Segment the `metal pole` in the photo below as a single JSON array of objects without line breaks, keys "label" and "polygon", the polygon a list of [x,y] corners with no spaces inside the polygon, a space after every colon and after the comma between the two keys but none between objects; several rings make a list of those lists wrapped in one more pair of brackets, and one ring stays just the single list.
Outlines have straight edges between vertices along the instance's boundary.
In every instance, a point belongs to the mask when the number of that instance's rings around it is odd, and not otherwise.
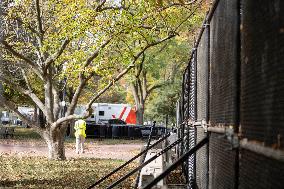
[{"label": "metal pole", "polygon": [[166,115],[165,126],[166,126],[165,129],[166,129],[165,133],[169,132],[168,131],[168,115]]},{"label": "metal pole", "polygon": [[[211,85],[210,78],[210,47],[210,21],[209,23],[207,19],[206,27],[207,33],[207,88],[206,105],[206,123],[209,123],[210,119],[210,83]],[[210,166],[209,163],[210,159],[209,154],[209,146],[210,144],[209,141],[206,147],[206,189],[209,189],[209,177],[210,175],[209,170],[210,172],[209,167]],[[207,135],[208,139],[210,137],[210,133],[208,132],[207,131]]]},{"label": "metal pole", "polygon": [[173,147],[179,143],[184,139],[182,138],[180,138],[174,142],[158,153],[143,163],[138,167],[131,171],[115,182],[106,188],[109,189],[113,188],[119,184],[127,178],[139,170],[141,170],[144,166],[148,164],[152,161],[166,152]]},{"label": "metal pole", "polygon": [[[197,46],[194,55],[194,60],[193,64],[194,70],[194,77],[193,75],[194,81],[194,99],[193,104],[194,108],[193,113],[193,118],[195,122],[197,119],[197,55],[198,51],[197,50]],[[193,181],[193,188],[196,188],[196,161],[197,163],[196,157],[196,153],[193,154],[194,158],[194,166],[193,171],[194,169],[193,176],[194,176]],[[197,129],[198,128],[194,127],[194,145],[196,145],[197,141]]]},{"label": "metal pole", "polygon": [[157,177],[154,180],[144,187],[141,189],[150,189],[162,179],[166,176],[172,171],[174,170],[181,164],[185,161],[193,154],[199,149],[205,145],[210,140],[206,137],[200,141],[197,145],[190,150],[188,151],[183,155],[169,167],[161,174]]},{"label": "metal pole", "polygon": [[[237,29],[236,50],[237,63],[236,68],[236,89],[237,87],[236,94],[236,120],[234,132],[238,134],[239,132],[240,120],[240,116],[241,110],[240,112],[241,96],[241,91],[240,93],[241,87],[241,27],[241,0],[237,0],[237,23],[236,25]],[[239,158],[240,152],[239,148],[236,148],[235,161],[235,183],[234,188],[237,189],[238,189],[239,185]]]},{"label": "metal pole", "polygon": [[157,141],[153,144],[149,146],[149,148],[144,149],[144,150],[126,162],[117,168],[97,181],[87,189],[90,189],[104,181],[104,180],[108,178],[115,173],[120,170],[124,167],[129,164],[136,159],[145,153],[149,150],[156,146],[158,144],[163,141],[168,137],[170,136],[170,133],[169,133]]},{"label": "metal pole", "polygon": [[210,10],[209,11],[207,18],[207,21],[210,22],[218,5],[220,0],[215,0],[212,5]]},{"label": "metal pole", "polygon": [[226,132],[226,128],[224,127],[209,127],[206,129],[210,132],[219,133],[220,134],[224,134]]},{"label": "metal pole", "polygon": [[248,141],[247,139],[242,139],[240,142],[240,148],[248,150],[253,152],[264,156],[269,158],[274,159],[278,161],[284,162],[284,152],[281,150],[277,150],[270,147],[267,147],[257,143]]},{"label": "metal pole", "polygon": [[3,86],[1,81],[0,84],[0,96],[3,96]]}]

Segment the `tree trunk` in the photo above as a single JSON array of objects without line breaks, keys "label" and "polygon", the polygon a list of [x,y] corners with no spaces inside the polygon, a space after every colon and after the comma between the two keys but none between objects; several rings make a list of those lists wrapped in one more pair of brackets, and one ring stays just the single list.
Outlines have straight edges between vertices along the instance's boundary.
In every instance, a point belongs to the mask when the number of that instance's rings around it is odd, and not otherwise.
[{"label": "tree trunk", "polygon": [[64,131],[59,129],[60,128],[56,128],[55,130],[49,132],[48,130],[44,135],[44,138],[48,146],[48,148],[49,156],[48,154],[49,159],[56,160],[64,160],[66,159],[65,154],[64,142],[65,128]]},{"label": "tree trunk", "polygon": [[143,121],[145,120],[143,120],[144,114],[144,106],[140,105],[137,106],[136,115],[136,124],[141,125],[143,125]]}]

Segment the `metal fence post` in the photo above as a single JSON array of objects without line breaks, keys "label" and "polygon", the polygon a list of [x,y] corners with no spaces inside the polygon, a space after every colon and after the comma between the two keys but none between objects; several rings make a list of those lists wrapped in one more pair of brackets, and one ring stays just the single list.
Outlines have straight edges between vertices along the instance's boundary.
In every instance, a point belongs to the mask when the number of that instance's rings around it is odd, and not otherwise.
[{"label": "metal fence post", "polygon": [[[206,20],[206,24],[207,42],[207,79],[207,85],[206,106],[206,123],[209,123],[210,119],[210,21]],[[206,151],[206,189],[209,189],[209,170],[210,172],[209,167],[210,166],[209,163],[210,159],[209,154],[209,150],[210,140],[209,141],[207,144]],[[208,139],[210,139],[210,138],[210,134],[208,131],[207,134]],[[208,17],[208,14],[207,15]]]}]

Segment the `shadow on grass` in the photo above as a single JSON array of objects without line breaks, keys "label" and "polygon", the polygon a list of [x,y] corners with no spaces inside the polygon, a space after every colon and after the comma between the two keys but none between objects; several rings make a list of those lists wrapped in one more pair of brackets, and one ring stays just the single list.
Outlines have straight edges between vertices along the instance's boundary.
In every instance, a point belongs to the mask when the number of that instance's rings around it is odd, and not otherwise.
[{"label": "shadow on grass", "polygon": [[[4,181],[0,181],[0,188],[5,187],[14,187],[33,188],[52,188],[56,187],[67,188],[76,188],[79,186],[75,186],[71,183],[63,179],[62,180],[46,179],[21,179],[23,180],[11,181],[8,180]],[[85,184],[84,184],[84,185],[88,186]],[[82,187],[84,187],[83,185]]]}]

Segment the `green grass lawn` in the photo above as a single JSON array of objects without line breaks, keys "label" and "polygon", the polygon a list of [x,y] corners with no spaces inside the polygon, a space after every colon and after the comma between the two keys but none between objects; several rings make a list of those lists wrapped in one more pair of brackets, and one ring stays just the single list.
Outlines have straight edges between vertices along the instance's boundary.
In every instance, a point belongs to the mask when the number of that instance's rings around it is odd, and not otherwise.
[{"label": "green grass lawn", "polygon": [[[92,184],[97,180],[115,168],[124,163],[124,161],[118,160],[89,159],[72,159],[64,161],[52,161],[42,157],[22,157],[0,156],[0,188],[64,188],[77,189],[86,188]],[[136,165],[132,164],[119,173],[113,176],[97,188],[104,188],[108,185],[116,180]],[[121,184],[119,188],[131,188],[131,185],[134,181],[135,177],[132,177]]]},{"label": "green grass lawn", "polygon": [[35,129],[29,128],[19,127],[15,127],[14,139],[41,139],[41,136],[37,133],[33,130]]}]

